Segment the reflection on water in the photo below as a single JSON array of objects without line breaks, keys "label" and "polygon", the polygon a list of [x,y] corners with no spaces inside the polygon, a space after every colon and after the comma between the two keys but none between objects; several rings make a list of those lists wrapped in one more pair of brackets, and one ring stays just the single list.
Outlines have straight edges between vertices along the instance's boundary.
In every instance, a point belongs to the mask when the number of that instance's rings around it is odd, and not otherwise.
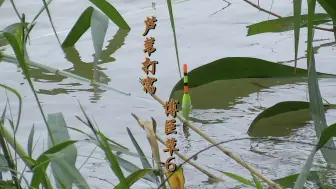
[{"label": "reflection on water", "polygon": [[[98,81],[102,83],[107,84],[112,80],[103,72],[106,68],[101,68],[99,65],[116,61],[116,59],[110,56],[114,53],[119,49],[125,44],[125,40],[130,31],[119,29],[113,37],[108,43],[106,47],[101,53],[101,57],[97,67]],[[62,70],[84,78],[89,79],[93,79],[94,69],[94,62],[86,62],[82,61],[80,55],[78,51],[75,47],[64,48],[65,57],[71,64],[72,62],[72,67],[64,70]],[[41,94],[52,95],[67,94],[80,91],[93,92],[93,96],[90,96],[91,100],[95,101],[100,99],[102,93],[107,90],[102,90],[92,85],[87,89],[73,88],[83,85],[77,82],[73,83],[69,83],[63,84],[57,84],[63,87],[58,88],[48,89],[41,89],[37,92]],[[34,81],[39,82],[47,83],[48,82],[59,83],[63,81],[66,77],[60,75],[56,75],[39,68],[34,68],[30,67],[30,76]],[[68,85],[70,88],[66,88]]]}]

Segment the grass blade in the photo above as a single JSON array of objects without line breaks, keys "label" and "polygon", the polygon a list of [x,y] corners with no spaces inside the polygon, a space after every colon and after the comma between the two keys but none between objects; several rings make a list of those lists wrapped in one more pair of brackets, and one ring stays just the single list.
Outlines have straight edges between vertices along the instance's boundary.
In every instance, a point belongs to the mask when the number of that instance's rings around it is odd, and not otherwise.
[{"label": "grass blade", "polygon": [[245,178],[240,176],[233,173],[231,173],[223,171],[213,168],[209,167],[210,168],[219,172],[220,172],[225,175],[231,178],[232,179],[233,179],[248,186],[255,187],[256,187],[251,181]]},{"label": "grass blade", "polygon": [[[132,163],[118,156],[116,156],[116,158],[120,166],[126,170],[127,172],[132,173],[136,172],[137,171],[141,169]],[[155,183],[156,181],[156,180],[148,175],[147,175],[143,178],[151,182]]]},{"label": "grass blade", "polygon": [[174,22],[173,11],[171,0],[167,0],[168,9],[170,18],[171,25],[173,33],[174,39],[175,50],[176,54],[178,69],[180,76],[180,78],[182,78],[180,66],[179,56],[178,49],[177,41],[176,36],[175,26]]},{"label": "grass blade", "polygon": [[22,109],[22,98],[20,94],[14,89],[8,86],[1,84],[0,83],[0,87],[5,88],[5,89],[10,91],[11,92],[15,95],[16,95],[19,101],[19,107],[17,121],[15,129],[15,134],[17,130],[20,122]]},{"label": "grass blade", "polygon": [[[148,174],[152,169],[142,169],[140,170],[139,170],[133,173],[126,178],[126,179],[129,184],[129,186],[133,185],[136,182]],[[123,189],[122,185],[120,184],[119,184],[113,189]]]},{"label": "grass blade", "polygon": [[294,60],[295,58],[295,63],[294,74],[296,74],[297,60],[298,54],[299,40],[301,21],[301,10],[302,0],[294,0],[293,3],[294,20],[294,39],[295,51],[295,55]]},{"label": "grass blade", "polygon": [[54,145],[53,147],[44,152],[39,156],[35,162],[33,170],[33,175],[31,181],[30,188],[39,188],[40,183],[44,183],[44,185],[49,185],[48,182],[46,182],[47,179],[46,170],[51,160],[52,159],[49,159],[47,155],[54,154],[59,152],[69,146],[77,142],[78,141],[67,141],[62,143]]},{"label": "grass blade", "polygon": [[256,188],[259,189],[264,189],[263,185],[262,185],[256,176],[252,173],[251,174],[255,183]]},{"label": "grass blade", "polygon": [[332,137],[336,137],[336,123],[331,125],[330,126],[323,130],[323,131],[319,140],[317,149],[315,150],[317,151],[329,141]]},{"label": "grass blade", "polygon": [[[312,50],[313,44],[313,35],[314,37],[313,28],[313,17],[315,10],[316,0],[308,0],[308,30],[307,53],[308,75],[308,88],[310,104],[310,108],[315,127],[316,135],[319,139],[323,130],[327,128],[327,124],[325,114],[323,107],[323,103],[319,87],[316,70],[315,59],[314,54]],[[330,149],[323,148],[321,151],[323,156],[327,163],[336,163],[336,159],[333,157],[336,157],[336,152]],[[335,143],[330,139],[326,144],[326,146],[331,148],[335,148]]]},{"label": "grass blade", "polygon": [[294,189],[302,189],[310,172],[310,170],[313,164],[314,156],[316,152],[316,147],[314,147],[309,156],[297,179],[293,188]]},{"label": "grass blade", "polygon": [[67,36],[62,44],[62,47],[65,48],[70,47],[75,45],[76,43],[85,32],[89,29],[91,25],[91,21],[92,13],[94,9],[93,7],[88,7],[87,9],[83,11],[79,18],[78,18],[76,22]]},{"label": "grass blade", "polygon": [[30,78],[27,65],[23,53],[24,50],[20,48],[20,46],[15,36],[9,33],[5,32],[4,31],[4,35],[14,51],[15,55],[20,66],[23,71],[24,74],[33,93],[36,101],[39,107],[40,112],[47,127],[47,129],[52,141],[53,141],[53,137],[52,139],[50,128],[46,119],[44,113],[37,95],[35,91],[34,86]]},{"label": "grass blade", "polygon": [[[146,168],[152,169],[152,167],[146,157],[144,153],[134,137],[132,133],[128,127],[126,128],[128,133],[128,134],[131,139],[131,140],[137,151],[139,156],[140,156],[140,160],[142,164],[144,169],[148,169]],[[153,178],[154,178],[157,183],[159,182],[159,181],[155,175],[153,174],[155,173],[150,172],[149,175]]]},{"label": "grass blade", "polygon": [[129,26],[120,14],[110,3],[105,0],[90,0],[91,4],[92,3],[98,8],[113,22],[120,28],[123,29],[130,30],[130,28]]},{"label": "grass blade", "polygon": [[128,185],[123,173],[117,160],[117,158],[112,152],[109,145],[108,146],[108,142],[106,138],[102,133],[98,133],[100,138],[101,138],[100,145],[101,148],[104,152],[107,160],[109,161],[110,167],[115,174],[118,178],[120,182],[120,184],[124,187],[128,188]]},{"label": "grass blade", "polygon": [[48,6],[47,2],[44,0],[42,0],[43,3],[47,14],[51,25],[56,38],[60,46],[61,46],[61,43],[57,33],[53,22],[52,19]]},{"label": "grass blade", "polygon": [[32,157],[33,141],[34,133],[34,125],[33,125],[29,135],[28,140],[27,149],[29,157]]}]

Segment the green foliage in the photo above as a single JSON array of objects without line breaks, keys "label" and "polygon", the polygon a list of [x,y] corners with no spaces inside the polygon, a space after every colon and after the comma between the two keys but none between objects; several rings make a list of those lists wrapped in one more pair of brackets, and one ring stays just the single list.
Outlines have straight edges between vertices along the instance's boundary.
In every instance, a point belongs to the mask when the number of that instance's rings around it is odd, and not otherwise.
[{"label": "green foliage", "polygon": [[174,45],[176,54],[178,70],[181,78],[182,78],[181,71],[180,62],[179,58],[178,47],[177,43],[175,27],[174,20],[172,4],[171,0],[167,0],[167,4],[169,13],[170,21],[173,33],[174,41]]},{"label": "green foliage", "polygon": [[91,4],[92,3],[98,8],[113,22],[120,28],[122,29],[129,30],[131,29],[124,19],[120,14],[110,3],[105,0],[90,0]]},{"label": "green foliage", "polygon": [[[299,16],[300,20],[296,20],[296,16],[294,16],[278,18],[279,19],[269,20],[265,21],[247,26],[248,30],[248,32],[247,36],[249,36],[270,32],[282,32],[289,31],[295,29],[295,23],[299,21],[299,27],[306,27],[307,23],[308,15],[303,15]],[[331,22],[330,17],[328,14],[320,13],[314,15],[314,25],[323,24],[321,23]],[[298,1],[296,0],[293,2]]]},{"label": "green foliage", "polygon": [[[297,73],[296,76],[292,76],[291,71],[292,67],[256,58],[242,57],[226,57],[228,58],[223,58],[204,65],[192,70],[188,73],[189,83],[189,88],[197,87],[205,84],[213,82],[219,80],[229,80],[247,78],[273,78],[296,77],[304,77],[308,74],[307,70],[301,69],[297,69]],[[176,91],[183,89],[183,79],[180,79],[173,89],[171,95]],[[321,76],[326,76],[335,77],[335,75],[317,73]]]},{"label": "green foliage", "polygon": [[[51,167],[55,180],[57,189],[61,188],[60,184],[57,180],[61,180],[66,187],[68,187],[72,186],[74,179],[71,175],[67,175],[63,173],[62,163],[63,161],[68,164],[68,167],[75,167],[77,156],[77,148],[73,145],[71,145],[59,152],[58,153],[61,157],[51,160]],[[57,144],[70,140],[70,138],[64,118],[62,113],[56,113],[52,114],[48,114],[48,123],[51,129],[51,133],[53,137],[55,144]],[[48,143],[48,147],[50,148],[54,145],[49,137]]]},{"label": "green foliage", "polygon": [[75,45],[75,44],[86,31],[90,28],[91,24],[91,18],[94,8],[92,7],[88,7],[87,9],[83,11],[83,12],[77,20],[62,44],[62,47],[65,48],[70,47]]},{"label": "green foliage", "polygon": [[318,2],[328,14],[332,19],[335,24],[336,21],[336,1],[332,0],[318,0]]}]

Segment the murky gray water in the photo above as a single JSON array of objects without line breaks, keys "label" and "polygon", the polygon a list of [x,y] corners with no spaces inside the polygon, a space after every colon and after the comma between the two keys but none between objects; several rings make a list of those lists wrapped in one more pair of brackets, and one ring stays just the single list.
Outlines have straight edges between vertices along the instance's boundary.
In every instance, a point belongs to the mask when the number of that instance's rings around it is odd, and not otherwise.
[{"label": "murky gray water", "polygon": [[[144,60],[143,43],[144,18],[156,14],[158,21],[157,29],[151,31],[150,35],[155,37],[157,50],[151,57],[159,61],[156,76],[159,81],[155,83],[158,89],[156,94],[166,100],[172,88],[179,79],[174,48],[173,38],[166,1],[157,1],[156,10],[154,14],[151,0],[131,1],[111,1],[123,16],[132,29],[129,33],[117,32],[117,28],[112,22],[109,27],[105,45],[120,46],[120,48],[108,49],[105,53],[106,62],[99,65],[100,71],[104,74],[103,79],[111,86],[131,93],[131,96],[123,96],[112,91],[94,91],[92,87],[72,79],[65,78],[37,70],[32,71],[31,75],[46,113],[62,112],[68,125],[90,132],[88,128],[81,124],[74,116],[82,116],[77,100],[79,100],[89,114],[93,116],[99,127],[108,137],[129,147],[133,146],[126,132],[126,127],[130,128],[147,155],[151,154],[150,148],[143,131],[131,116],[131,112],[144,119],[152,115],[159,124],[158,133],[163,136],[163,125],[166,117],[160,104],[144,93],[137,79],[144,76],[140,63]],[[294,56],[293,31],[277,34],[265,34],[247,37],[247,25],[268,19],[268,15],[257,10],[245,3],[237,0],[229,0],[233,5],[222,11],[218,11],[227,4],[220,0],[204,1],[200,0],[174,2],[173,8],[181,63],[187,63],[190,70],[217,59],[230,56],[256,57],[275,62],[292,60]],[[278,86],[238,98],[229,110],[193,110],[192,118],[209,121],[209,123],[194,123],[217,142],[239,137],[246,137],[249,124],[264,108],[269,107],[281,101],[292,100],[307,100],[306,84]],[[93,48],[90,31],[83,36],[66,59],[53,34],[47,15],[43,13],[31,35],[31,44],[27,47],[31,60],[60,69],[66,70],[84,77],[92,77]],[[272,179],[282,177],[299,171],[307,157],[312,147],[295,144],[267,142],[253,142],[244,140],[223,144],[245,160],[251,163]],[[31,91],[20,70],[13,64],[3,62],[0,66],[0,82],[16,89],[23,97],[24,101],[21,125],[17,135],[21,144],[26,147],[29,131],[34,123],[36,135],[41,137],[34,153],[35,157],[46,148],[46,130]],[[62,42],[84,8],[91,5],[88,1],[69,0],[51,2],[52,17]],[[99,179],[107,179],[116,185],[118,181],[102,158],[102,153],[98,151],[92,156],[96,159],[89,160],[81,171],[92,187],[103,188],[110,185]],[[336,54],[332,45],[334,35],[330,32],[316,31],[314,39],[323,39],[313,44],[320,47],[316,55],[317,71],[336,74],[334,62]],[[214,148],[198,156],[196,163],[203,167],[208,166],[250,177],[247,171],[216,149]],[[203,183],[208,178],[187,164],[184,169],[187,188],[231,188],[237,183],[227,178],[225,185],[208,185]],[[179,130],[178,147],[189,156],[210,145],[193,132],[187,141]],[[298,139],[309,142],[315,141],[312,123],[308,123],[305,127],[294,130],[291,136],[281,137],[285,139]],[[27,0],[17,3],[19,11],[26,14],[27,20],[31,20],[42,6],[42,2]],[[0,10],[0,28],[19,21],[7,0]],[[335,80],[320,80],[321,93],[323,97],[332,103],[336,103],[336,97],[334,93]],[[290,0],[274,1],[272,10],[284,16],[292,15],[292,5]],[[79,167],[92,150],[94,146],[83,143],[79,145],[79,154],[83,156],[78,159]],[[300,45],[299,57],[305,57],[306,32],[303,28]],[[330,109],[327,113],[328,125],[336,122],[336,111]],[[10,97],[14,117],[18,106],[15,97]],[[0,97],[0,108],[5,106],[6,94],[2,89]],[[315,158],[317,167],[325,167],[320,154]],[[85,139],[80,133],[70,132],[72,139]],[[137,182],[133,188],[149,188],[145,182]],[[261,1],[261,6],[270,10],[271,2]],[[142,167],[138,159],[126,157],[127,159]],[[297,66],[304,68],[306,64],[305,59],[301,59]],[[215,174],[221,176],[218,172],[208,169]],[[7,48],[6,53],[12,53]]]}]

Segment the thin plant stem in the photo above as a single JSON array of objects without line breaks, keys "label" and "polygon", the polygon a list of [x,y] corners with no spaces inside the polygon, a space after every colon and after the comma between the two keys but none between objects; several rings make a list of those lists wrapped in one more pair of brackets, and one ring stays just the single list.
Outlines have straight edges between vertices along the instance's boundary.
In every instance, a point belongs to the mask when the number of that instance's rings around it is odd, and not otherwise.
[{"label": "thin plant stem", "polygon": [[[178,152],[174,152],[176,155],[185,161],[189,162],[187,163],[191,165],[209,177],[209,178],[217,180],[221,180],[221,179],[209,172],[202,168],[196,164],[190,161],[186,161],[189,159]],[[157,135],[156,136],[157,140],[162,144],[165,145],[164,141]]]}]

